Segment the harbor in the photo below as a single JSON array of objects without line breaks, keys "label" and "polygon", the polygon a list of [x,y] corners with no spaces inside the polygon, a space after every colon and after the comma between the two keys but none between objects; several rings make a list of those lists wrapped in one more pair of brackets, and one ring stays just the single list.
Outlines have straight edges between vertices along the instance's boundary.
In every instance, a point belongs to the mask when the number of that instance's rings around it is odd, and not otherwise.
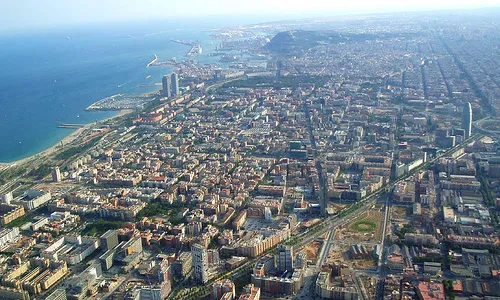
[{"label": "harbor", "polygon": [[192,47],[189,50],[186,55],[187,57],[191,57],[196,56],[202,53],[202,49],[201,45],[199,41],[195,42],[193,42],[182,40],[173,40],[171,41],[177,43],[188,46]]}]

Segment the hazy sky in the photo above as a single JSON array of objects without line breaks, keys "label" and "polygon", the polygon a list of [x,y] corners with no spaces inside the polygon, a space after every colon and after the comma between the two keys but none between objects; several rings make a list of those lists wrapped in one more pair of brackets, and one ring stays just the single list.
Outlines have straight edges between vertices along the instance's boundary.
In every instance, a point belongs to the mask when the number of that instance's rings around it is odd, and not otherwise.
[{"label": "hazy sky", "polygon": [[0,0],[0,28],[7,29],[36,27],[63,24],[88,23],[145,19],[151,18],[155,19],[177,17],[213,15],[226,15],[243,14],[248,15],[265,14],[271,16],[301,16],[306,17],[314,15],[342,14],[342,13],[422,10],[500,6],[500,0]]}]

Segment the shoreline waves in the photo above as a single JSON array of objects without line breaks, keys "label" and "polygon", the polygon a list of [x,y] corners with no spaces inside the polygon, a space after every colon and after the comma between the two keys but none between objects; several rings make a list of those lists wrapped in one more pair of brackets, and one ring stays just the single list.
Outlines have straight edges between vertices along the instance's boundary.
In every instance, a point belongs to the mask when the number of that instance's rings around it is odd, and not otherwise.
[{"label": "shoreline waves", "polygon": [[97,122],[85,124],[84,126],[75,130],[61,140],[51,146],[50,147],[30,156],[10,162],[0,162],[0,171],[2,170],[2,166],[7,167],[18,166],[23,164],[36,158],[50,155],[57,151],[61,146],[61,144],[66,145],[71,143],[78,139],[81,134],[85,131],[92,128],[95,125],[101,123],[120,117],[127,115],[133,112],[135,110],[129,109],[119,110],[119,112],[113,116],[97,121]]}]

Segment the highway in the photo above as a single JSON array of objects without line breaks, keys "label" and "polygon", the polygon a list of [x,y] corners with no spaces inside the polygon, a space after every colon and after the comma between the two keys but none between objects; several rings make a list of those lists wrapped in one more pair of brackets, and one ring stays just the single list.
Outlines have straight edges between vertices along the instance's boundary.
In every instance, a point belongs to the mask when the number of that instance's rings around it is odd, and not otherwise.
[{"label": "highway", "polygon": [[327,202],[328,192],[326,179],[322,167],[321,163],[317,156],[317,147],[315,139],[311,122],[310,109],[306,99],[303,104],[303,108],[305,115],[312,150],[312,154],[314,158],[315,164],[318,173],[319,189],[319,201],[321,213],[322,217],[326,214],[327,206]]},{"label": "highway", "polygon": [[379,241],[381,249],[381,251],[378,263],[378,272],[381,273],[385,255],[385,244],[387,233],[387,227],[390,222],[389,214],[390,214],[391,209],[389,197],[387,197],[385,205],[385,209],[382,222],[380,241]]}]

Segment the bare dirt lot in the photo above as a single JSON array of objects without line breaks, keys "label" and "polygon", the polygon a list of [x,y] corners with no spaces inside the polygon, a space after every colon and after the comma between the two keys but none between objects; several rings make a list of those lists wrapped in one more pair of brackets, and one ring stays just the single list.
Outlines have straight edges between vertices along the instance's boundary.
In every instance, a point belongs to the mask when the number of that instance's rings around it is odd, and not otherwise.
[{"label": "bare dirt lot", "polygon": [[403,219],[407,217],[408,208],[406,207],[397,206],[393,206],[391,212],[391,217],[394,219]]},{"label": "bare dirt lot", "polygon": [[308,228],[316,224],[322,220],[318,218],[314,218],[316,219],[306,220],[308,221],[303,221],[301,224],[304,228]]},{"label": "bare dirt lot", "polygon": [[304,247],[302,251],[305,255],[306,254],[308,260],[311,260],[316,261],[323,243],[318,241],[313,241]]},{"label": "bare dirt lot", "polygon": [[332,263],[336,262],[345,263],[354,268],[370,268],[375,266],[375,262],[369,258],[361,259],[352,259],[349,255],[349,251],[350,247],[356,244],[362,244],[371,250],[375,244],[379,242],[381,225],[383,213],[379,208],[375,208],[355,219],[342,228],[338,229],[334,238],[335,240],[328,254],[327,262]]}]

